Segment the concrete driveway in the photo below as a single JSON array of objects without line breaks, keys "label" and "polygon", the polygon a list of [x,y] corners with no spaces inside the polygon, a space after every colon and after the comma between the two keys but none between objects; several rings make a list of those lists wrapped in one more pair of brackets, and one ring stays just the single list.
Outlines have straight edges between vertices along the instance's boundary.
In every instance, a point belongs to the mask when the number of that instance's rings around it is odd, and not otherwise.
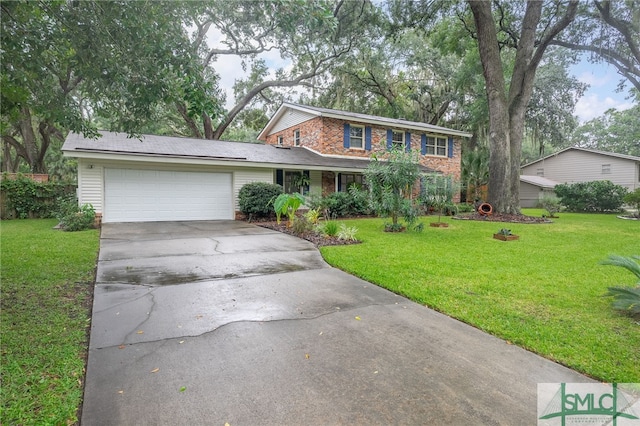
[{"label": "concrete driveway", "polygon": [[82,425],[232,425],[434,424],[477,425],[483,424],[526,425],[537,423],[537,382],[588,382],[588,378],[327,265],[313,245],[305,241],[240,221],[103,224],[95,294]]}]

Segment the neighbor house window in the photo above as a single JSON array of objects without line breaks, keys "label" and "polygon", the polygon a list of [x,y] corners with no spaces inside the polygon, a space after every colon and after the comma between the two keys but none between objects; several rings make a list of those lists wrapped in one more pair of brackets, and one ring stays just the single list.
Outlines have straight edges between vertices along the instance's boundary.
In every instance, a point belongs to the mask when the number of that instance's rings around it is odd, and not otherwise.
[{"label": "neighbor house window", "polygon": [[602,164],[602,174],[611,174],[611,164]]},{"label": "neighbor house window", "polygon": [[349,148],[364,149],[364,127],[358,126],[350,125],[349,134]]},{"label": "neighbor house window", "polygon": [[536,175],[539,176],[544,177],[544,168],[537,168],[536,171]]},{"label": "neighbor house window", "polygon": [[297,129],[293,131],[294,142],[294,146],[300,146],[300,131],[301,130]]},{"label": "neighbor house window", "polygon": [[401,149],[404,147],[405,143],[405,133],[402,131],[395,131],[395,129],[392,133],[392,147]]},{"label": "neighbor house window", "polygon": [[364,185],[364,176],[361,174],[348,174],[342,173],[339,174],[338,191],[341,192],[347,192],[350,187],[355,184],[361,189]]},{"label": "neighbor house window", "polygon": [[427,136],[426,139],[426,154],[428,155],[447,156],[447,139],[443,137]]},{"label": "neighbor house window", "polygon": [[283,145],[283,136],[278,136],[277,139],[277,144],[279,145]]}]

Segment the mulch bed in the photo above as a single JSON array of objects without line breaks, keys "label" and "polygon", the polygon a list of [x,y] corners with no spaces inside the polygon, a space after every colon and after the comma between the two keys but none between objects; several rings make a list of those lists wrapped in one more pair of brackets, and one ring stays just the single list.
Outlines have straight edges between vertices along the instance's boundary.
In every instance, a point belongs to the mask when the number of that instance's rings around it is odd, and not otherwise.
[{"label": "mulch bed", "polygon": [[279,225],[277,222],[253,222],[255,225],[270,229],[301,238],[311,242],[317,247],[327,246],[359,244],[362,241],[355,241],[341,240],[335,237],[320,235],[312,231],[301,234],[296,234],[293,229],[287,227],[286,221],[282,221]]},{"label": "mulch bed", "polygon": [[462,220],[471,220],[493,222],[521,223],[525,224],[544,223],[552,223],[552,221],[547,218],[541,217],[535,217],[522,215],[506,214],[493,214],[489,216],[480,215],[479,213],[471,213],[469,214],[465,214],[452,217],[453,219]]}]

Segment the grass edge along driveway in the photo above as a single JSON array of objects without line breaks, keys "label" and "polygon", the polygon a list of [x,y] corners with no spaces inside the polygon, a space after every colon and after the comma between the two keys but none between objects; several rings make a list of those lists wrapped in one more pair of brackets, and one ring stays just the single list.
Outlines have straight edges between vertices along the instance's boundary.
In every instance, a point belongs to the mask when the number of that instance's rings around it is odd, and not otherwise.
[{"label": "grass edge along driveway", "polygon": [[[507,344],[516,344],[599,380],[610,382],[640,382],[640,322],[611,310],[609,297],[602,297],[610,285],[633,285],[635,277],[622,268],[598,264],[611,253],[625,255],[640,254],[640,222],[621,220],[612,215],[564,213],[551,224],[512,224],[444,219],[450,224],[450,228],[433,228],[426,226],[423,232],[384,233],[382,219],[365,219],[349,220],[348,224],[359,229],[357,237],[364,242],[358,245],[321,247],[321,252],[329,264],[504,339]],[[519,241],[504,242],[493,239],[492,234],[506,227],[521,236]],[[540,216],[542,210],[524,210],[525,214]],[[437,220],[432,217],[423,217],[425,223]]]},{"label": "grass edge along driveway", "polygon": [[51,425],[78,423],[78,410],[82,401],[84,373],[88,343],[94,275],[99,243],[99,231],[65,232],[51,229],[58,223],[53,219],[1,221],[1,273],[2,283],[1,316],[2,342],[1,350],[2,406],[1,424],[28,424]]}]

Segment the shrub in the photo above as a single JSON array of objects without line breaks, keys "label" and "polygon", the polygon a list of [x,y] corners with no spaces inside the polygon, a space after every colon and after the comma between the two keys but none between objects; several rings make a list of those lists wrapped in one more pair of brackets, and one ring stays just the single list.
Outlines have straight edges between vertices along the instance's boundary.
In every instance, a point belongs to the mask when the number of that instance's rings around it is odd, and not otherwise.
[{"label": "shrub", "polygon": [[636,210],[635,215],[639,217],[640,217],[640,188],[637,188],[636,190],[625,195],[623,199],[624,203],[625,203],[630,206],[634,209]]},{"label": "shrub", "polygon": [[239,208],[242,213],[250,217],[267,217],[273,214],[273,210],[270,204],[273,200],[283,193],[282,187],[280,185],[261,182],[254,182],[243,185],[239,192],[238,197]]},{"label": "shrub", "polygon": [[324,235],[332,237],[337,235],[339,228],[337,222],[333,221],[326,221],[322,227],[321,231]]},{"label": "shrub", "polygon": [[555,193],[561,198],[561,202],[569,211],[578,212],[610,212],[619,211],[623,203],[623,198],[627,192],[626,188],[608,181],[592,181],[590,182],[582,182],[571,184],[558,184],[555,188]]},{"label": "shrub", "polygon": [[640,263],[638,263],[640,256],[626,257],[615,255],[610,255],[608,259],[600,263],[606,265],[620,266],[628,270],[636,276],[638,280],[635,287],[627,287],[623,286],[609,287],[607,295],[614,298],[612,305],[614,309],[621,311],[632,316],[640,316]]},{"label": "shrub", "polygon": [[562,205],[560,200],[561,199],[554,195],[545,195],[540,201],[540,205],[547,213],[549,217],[553,217],[561,211]]},{"label": "shrub", "polygon": [[89,229],[93,227],[95,222],[95,212],[93,206],[89,204],[85,204],[79,207],[76,200],[72,198],[67,198],[59,200],[59,210],[56,216],[60,223],[63,230],[68,231],[79,231]]},{"label": "shrub", "polygon": [[473,204],[463,203],[458,203],[460,204],[456,204],[457,211],[460,213],[468,213],[476,211]]},{"label": "shrub", "polygon": [[15,211],[15,216],[22,219],[31,217],[38,218],[51,218],[56,216],[57,209],[56,200],[60,197],[73,194],[75,190],[74,186],[65,183],[55,182],[36,182],[20,174],[14,179],[7,179],[5,176],[0,183],[0,189],[7,201],[7,207]]},{"label": "shrub", "polygon": [[361,215],[366,215],[370,213],[366,196],[366,192],[358,189],[354,189],[349,192],[339,192],[333,193],[325,197],[322,204],[328,217],[349,217]]},{"label": "shrub", "polygon": [[317,225],[319,221],[321,213],[322,212],[318,209],[309,209],[304,215],[305,219],[313,225]]},{"label": "shrub", "polygon": [[298,217],[293,223],[292,229],[295,234],[300,236],[305,234],[313,230],[313,224],[304,216],[302,217]]},{"label": "shrub", "polygon": [[356,227],[347,227],[346,224],[342,223],[339,227],[337,234],[338,239],[342,240],[351,241],[356,241],[356,237],[355,237],[358,230]]}]

